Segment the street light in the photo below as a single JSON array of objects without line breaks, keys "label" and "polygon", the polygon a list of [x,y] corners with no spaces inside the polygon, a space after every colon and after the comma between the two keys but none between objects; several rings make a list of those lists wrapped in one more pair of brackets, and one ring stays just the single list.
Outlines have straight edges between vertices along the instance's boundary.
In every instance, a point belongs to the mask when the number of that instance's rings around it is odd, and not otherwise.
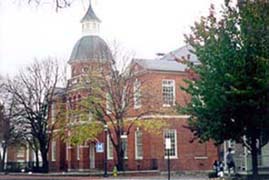
[{"label": "street light", "polygon": [[104,137],[105,141],[105,146],[104,151],[105,155],[104,164],[104,177],[108,177],[107,170],[107,137],[108,125],[106,124],[104,125],[105,139]]},{"label": "street light", "polygon": [[171,138],[170,137],[166,137],[165,140],[165,150],[167,150],[168,157],[167,161],[168,159],[168,180],[170,180],[170,156],[171,142]]}]

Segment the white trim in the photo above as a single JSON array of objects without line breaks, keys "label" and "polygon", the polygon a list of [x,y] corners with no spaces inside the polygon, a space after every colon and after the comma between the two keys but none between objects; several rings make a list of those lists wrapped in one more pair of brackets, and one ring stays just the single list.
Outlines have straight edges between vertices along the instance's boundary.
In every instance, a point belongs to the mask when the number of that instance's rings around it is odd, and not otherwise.
[{"label": "white trim", "polygon": [[[186,119],[190,118],[190,115],[145,115],[143,116],[142,116],[138,119],[142,119],[157,118],[167,118],[165,119],[175,118]],[[127,118],[127,120],[134,120],[137,118]]]},{"label": "white trim", "polygon": [[[140,117],[137,119],[143,119],[146,120],[146,119],[155,118],[171,119],[179,118],[177,119],[186,119],[190,118],[190,115],[145,115]],[[79,122],[71,123],[71,122],[66,125],[70,126],[79,125],[89,124],[92,122],[86,121],[81,121]],[[130,117],[128,118],[127,116],[126,120],[128,121],[132,121],[136,119],[138,117]],[[57,130],[56,128],[54,131],[58,131]],[[60,131],[60,129],[58,130],[59,131]]]},{"label": "white trim", "polygon": [[[143,141],[142,144],[142,156],[138,156],[138,152],[137,141],[137,133],[139,133],[137,132],[142,133],[142,131],[138,129],[138,130],[135,131],[135,159],[138,160],[139,160],[143,159]],[[141,136],[141,142],[143,138],[142,139],[143,133]]]},{"label": "white trim", "polygon": [[194,159],[197,160],[204,160],[209,158],[206,156],[195,156]]},{"label": "white trim", "polygon": [[90,146],[86,145],[81,145],[78,147],[83,148],[88,148]]}]

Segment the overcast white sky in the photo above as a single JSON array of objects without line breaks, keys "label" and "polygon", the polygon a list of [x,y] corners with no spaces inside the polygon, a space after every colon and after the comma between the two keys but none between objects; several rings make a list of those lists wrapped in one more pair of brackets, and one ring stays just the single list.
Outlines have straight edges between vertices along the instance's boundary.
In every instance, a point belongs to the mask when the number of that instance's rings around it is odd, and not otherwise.
[{"label": "overcast white sky", "polygon": [[[184,45],[184,39],[183,34],[190,32],[190,26],[202,15],[207,15],[211,3],[219,7],[223,0],[93,0],[93,8],[98,17],[102,20],[101,29],[101,37],[107,41],[117,40],[121,45],[135,52],[136,58],[155,58],[157,52],[162,52],[166,53]],[[40,58],[50,56],[57,57],[68,61],[70,54],[75,43],[81,36],[81,31],[80,20],[85,13],[88,5],[88,0],[75,0],[71,7],[66,9],[60,10],[57,14],[51,4],[44,4],[38,8],[19,3],[21,0],[0,0],[0,74],[3,75],[9,74],[14,75],[22,66],[30,63],[34,57]]]}]

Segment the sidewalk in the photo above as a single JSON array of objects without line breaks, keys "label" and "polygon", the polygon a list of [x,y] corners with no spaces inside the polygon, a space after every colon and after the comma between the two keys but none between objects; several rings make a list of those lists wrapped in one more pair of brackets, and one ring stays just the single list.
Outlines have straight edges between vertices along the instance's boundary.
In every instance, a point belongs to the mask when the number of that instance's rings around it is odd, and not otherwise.
[{"label": "sidewalk", "polygon": [[[97,180],[101,179],[106,180],[104,179],[125,180],[166,180],[168,179],[166,174],[161,175],[160,176],[159,171],[149,171],[143,172],[145,171],[135,172],[129,172],[127,171],[123,173],[120,173],[117,177],[113,177],[111,173],[112,172],[110,172],[108,177],[103,177],[103,172],[98,171],[100,172],[75,172],[53,173],[44,174],[38,173],[10,173],[6,175],[2,173],[1,175],[0,173],[0,180],[93,180],[97,179]],[[174,175],[176,174],[172,175],[171,176],[170,180],[208,180],[208,178],[204,176],[196,175],[197,176],[189,175]]]},{"label": "sidewalk", "polygon": [[[3,180],[96,180],[103,180],[107,179],[120,180],[161,180],[167,180],[168,178],[165,176],[134,176],[136,177],[130,176],[124,176],[114,177],[110,176],[105,178],[101,176],[57,176],[47,176],[31,175],[33,176],[26,175],[28,176],[23,175],[19,176],[20,175],[0,175],[0,179]],[[169,179],[171,180],[207,180],[207,178],[199,177],[189,177],[177,176],[173,176]]]}]

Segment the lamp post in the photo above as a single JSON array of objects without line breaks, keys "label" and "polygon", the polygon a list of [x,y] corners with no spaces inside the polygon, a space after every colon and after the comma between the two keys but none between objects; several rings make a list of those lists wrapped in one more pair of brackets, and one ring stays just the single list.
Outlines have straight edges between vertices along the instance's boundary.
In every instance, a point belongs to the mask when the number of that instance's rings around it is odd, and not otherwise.
[{"label": "lamp post", "polygon": [[107,170],[107,136],[108,126],[106,123],[104,126],[105,138],[104,137],[105,141],[104,145],[105,143],[104,152],[105,157],[104,162],[104,177],[108,177]]},{"label": "lamp post", "polygon": [[167,161],[168,165],[167,164],[168,168],[167,166],[168,170],[168,180],[170,180],[170,154],[171,144],[171,140],[168,136],[166,139],[165,137],[165,150],[167,150],[168,158],[167,156],[168,163]]}]

